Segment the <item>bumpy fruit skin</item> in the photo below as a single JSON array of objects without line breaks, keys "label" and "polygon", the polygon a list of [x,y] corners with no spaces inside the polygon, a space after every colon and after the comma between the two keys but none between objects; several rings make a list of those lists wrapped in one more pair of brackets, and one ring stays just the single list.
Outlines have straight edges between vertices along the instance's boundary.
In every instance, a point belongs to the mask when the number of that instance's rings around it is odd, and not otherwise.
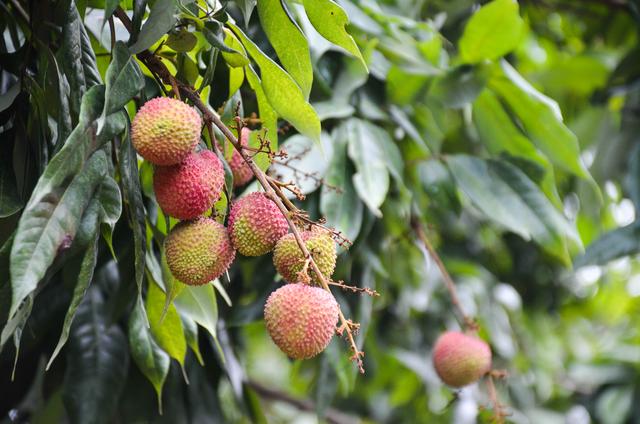
[{"label": "bumpy fruit skin", "polygon": [[288,356],[295,359],[308,359],[323,351],[329,343],[334,333],[338,318],[339,307],[332,295],[323,289],[302,284],[287,284],[272,293],[267,300],[264,313],[266,327],[274,343]]},{"label": "bumpy fruit skin", "polygon": [[254,192],[236,201],[231,208],[228,224],[231,237],[234,247],[242,254],[246,256],[259,256],[270,252],[274,247],[277,241],[288,232],[288,223],[273,201],[261,192]]},{"label": "bumpy fruit skin", "polygon": [[478,338],[458,332],[446,332],[439,337],[435,344],[433,351],[433,361],[436,372],[444,383],[452,387],[459,388],[470,384],[478,380],[491,369],[492,356],[490,348],[487,343]]},{"label": "bumpy fruit skin", "polygon": [[199,141],[202,123],[201,117],[195,109],[178,100],[164,97],[158,97],[150,100],[143,105],[135,116],[132,125],[132,142],[138,153],[151,163],[158,165],[173,165],[181,162],[195,147]]},{"label": "bumpy fruit skin", "polygon": [[[234,148],[229,164],[234,178],[233,183],[234,187],[239,187],[248,183],[253,177],[253,173],[250,167],[238,152]],[[243,126],[241,133],[240,142],[242,146],[247,146],[251,130]]]},{"label": "bumpy fruit skin", "polygon": [[[273,262],[276,269],[283,277],[286,282],[291,283],[300,282],[298,276],[299,272],[301,272],[305,262],[305,258],[297,243],[293,234],[287,234],[278,241],[274,250],[273,258]],[[335,268],[336,262],[336,246],[331,236],[325,231],[305,231],[300,234],[306,246],[320,270],[325,277],[331,277]],[[321,281],[309,265],[308,274],[314,283],[318,285]]]},{"label": "bumpy fruit skin", "polygon": [[193,221],[183,221],[174,227],[165,240],[164,244],[167,264],[174,277],[183,283],[189,285],[200,285],[205,284],[221,275],[226,271],[233,261],[235,253],[226,228],[211,218],[201,218]]},{"label": "bumpy fruit skin", "polygon": [[193,219],[200,216],[213,206],[220,197],[224,182],[224,171],[222,163],[215,154],[208,150],[191,153],[182,163],[171,166],[157,166],[154,171],[154,189],[158,203],[164,212],[173,217],[183,220]]}]

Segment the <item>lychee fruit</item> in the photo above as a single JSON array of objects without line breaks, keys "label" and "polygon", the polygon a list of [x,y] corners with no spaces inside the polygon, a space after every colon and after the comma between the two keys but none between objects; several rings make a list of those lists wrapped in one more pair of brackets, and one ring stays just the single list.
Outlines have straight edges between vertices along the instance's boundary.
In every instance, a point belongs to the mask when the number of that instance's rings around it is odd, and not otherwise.
[{"label": "lychee fruit", "polygon": [[288,356],[295,359],[305,359],[313,357],[323,351],[329,343],[334,333],[338,319],[339,307],[333,296],[328,292],[318,287],[314,287],[303,284],[289,284],[281,287],[272,293],[267,300],[264,313],[266,327],[274,343]]},{"label": "lychee fruit", "polygon": [[183,161],[199,142],[202,123],[200,115],[194,108],[178,100],[164,97],[158,97],[150,100],[143,105],[135,116],[132,125],[132,142],[134,147],[143,158],[156,165],[173,165]]},{"label": "lychee fruit", "polygon": [[288,229],[287,221],[273,201],[262,192],[254,192],[234,202],[231,209],[228,223],[231,239],[235,248],[242,254],[246,256],[259,256],[270,252],[274,247],[277,241],[287,233]]},{"label": "lychee fruit", "polygon": [[491,369],[492,357],[491,351],[489,345],[479,338],[459,332],[448,331],[441,335],[437,340],[433,349],[433,361],[436,372],[444,383],[452,387],[457,388],[468,385],[478,380]]},{"label": "lychee fruit", "polygon": [[226,228],[215,220],[208,218],[201,218],[196,220],[179,222],[170,232],[166,238],[164,244],[167,264],[173,276],[181,282],[188,285],[200,285],[208,283],[223,274],[231,264],[235,256],[235,251],[232,245]]},{"label": "lychee fruit", "polygon": [[176,165],[155,167],[153,183],[157,201],[164,212],[172,217],[184,220],[192,219],[203,215],[220,197],[224,182],[224,169],[221,161],[215,154],[208,150],[204,150],[189,154],[184,161]]},{"label": "lychee fruit", "polygon": [[[299,274],[302,270],[305,264],[305,257],[297,243],[293,234],[287,234],[278,241],[275,247],[273,257],[273,262],[276,269],[282,276],[286,282],[291,283],[302,282],[299,278]],[[321,230],[316,230],[312,231],[304,231],[300,233],[302,239],[318,267],[324,276],[328,278],[332,276],[336,263],[336,245],[329,233]],[[308,275],[315,284],[319,284],[320,280],[310,265],[307,270]]]},{"label": "lychee fruit", "polygon": [[[233,183],[234,187],[239,187],[248,183],[253,177],[253,173],[250,167],[242,157],[238,151],[234,149],[230,160],[229,165],[233,175]],[[241,135],[239,141],[242,146],[247,146],[251,130],[244,126],[241,130]]]}]

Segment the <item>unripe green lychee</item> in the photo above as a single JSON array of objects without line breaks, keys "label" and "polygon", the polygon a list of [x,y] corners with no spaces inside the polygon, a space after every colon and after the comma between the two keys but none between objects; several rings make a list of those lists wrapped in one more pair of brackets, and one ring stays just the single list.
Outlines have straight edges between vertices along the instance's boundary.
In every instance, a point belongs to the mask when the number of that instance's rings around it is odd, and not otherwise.
[{"label": "unripe green lychee", "polygon": [[[293,234],[287,234],[278,241],[275,247],[273,257],[273,262],[276,269],[283,277],[286,282],[291,283],[301,282],[298,275],[302,270],[305,264],[305,258],[297,243]],[[321,230],[305,231],[300,233],[301,237],[312,256],[315,262],[324,276],[330,278],[335,268],[336,262],[336,245],[329,233]],[[319,284],[320,280],[310,265],[306,270],[314,284]]]},{"label": "unripe green lychee", "polygon": [[444,383],[452,387],[459,388],[470,384],[478,380],[491,369],[492,356],[490,348],[487,343],[476,337],[457,332],[450,331],[443,334],[437,339],[433,351],[433,361],[436,372]]},{"label": "unripe green lychee", "polygon": [[189,285],[200,285],[205,284],[218,277],[227,270],[235,257],[235,253],[225,227],[214,220],[209,218],[201,218],[193,221],[183,221],[176,225],[170,232],[166,238],[164,244],[167,264],[174,277],[183,283]]},{"label": "unripe green lychee", "polygon": [[157,201],[164,212],[173,217],[183,220],[193,219],[200,216],[210,209],[220,197],[224,182],[224,171],[222,163],[215,154],[208,150],[192,153],[180,164],[169,166],[155,166],[153,183]]},{"label": "unripe green lychee", "polygon": [[323,351],[329,343],[334,333],[338,319],[339,306],[333,296],[328,292],[318,287],[314,287],[303,284],[287,284],[274,291],[267,300],[264,313],[266,327],[274,343],[288,356],[295,359],[305,359],[313,357]]},{"label": "unripe green lychee", "polygon": [[173,165],[181,162],[192,151],[199,141],[202,123],[199,113],[192,107],[178,100],[164,97],[158,97],[150,100],[143,105],[136,115],[132,123],[132,142],[138,153],[151,163],[158,165]]},{"label": "unripe green lychee", "polygon": [[288,223],[274,202],[262,192],[254,192],[234,202],[232,206],[228,223],[231,239],[235,248],[242,254],[246,256],[259,256],[270,252],[274,247],[277,241],[288,232]]},{"label": "unripe green lychee", "polygon": [[[229,164],[234,178],[233,183],[234,187],[239,187],[248,183],[253,177],[253,173],[250,167],[242,157],[238,151],[234,149]],[[243,126],[239,140],[242,146],[247,146],[251,130]]]}]

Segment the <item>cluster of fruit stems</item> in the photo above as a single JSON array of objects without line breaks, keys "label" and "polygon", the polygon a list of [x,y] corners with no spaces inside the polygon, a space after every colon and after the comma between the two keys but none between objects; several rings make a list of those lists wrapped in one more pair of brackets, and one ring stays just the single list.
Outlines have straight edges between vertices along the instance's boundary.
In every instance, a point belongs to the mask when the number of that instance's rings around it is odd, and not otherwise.
[{"label": "cluster of fruit stems", "polygon": [[[291,230],[300,249],[318,278],[323,289],[331,293],[329,283],[320,270],[303,241],[292,217],[293,215],[282,202],[281,197],[286,197],[281,193],[277,193],[281,189],[276,185],[270,184],[266,175],[243,149],[239,141],[233,133],[209,107],[202,102],[196,90],[173,77],[169,71],[159,58],[147,50],[136,55],[155,76],[168,85],[172,86],[175,94],[179,96],[181,94],[192,102],[197,109],[203,114],[205,120],[214,124],[230,142],[250,167],[256,178],[265,191],[266,195],[274,202],[287,221]],[[341,310],[339,310],[340,325],[337,331],[339,335],[345,335],[353,354],[351,358],[357,365],[360,373],[364,373],[363,359],[364,352],[359,349],[354,337],[354,331],[359,326],[345,317]],[[124,11],[119,6],[114,13],[120,19],[127,30],[131,32],[132,28],[131,21]]]},{"label": "cluster of fruit stems", "polygon": [[[292,217],[293,212],[287,209],[281,199],[286,198],[278,185],[269,182],[269,177],[261,170],[257,166],[250,156],[245,152],[240,143],[233,133],[209,107],[202,102],[199,95],[195,89],[174,78],[166,67],[157,56],[148,51],[143,51],[137,55],[141,62],[145,64],[155,77],[172,86],[175,94],[179,96],[180,92],[195,105],[202,113],[206,122],[214,124],[230,142],[250,167],[256,178],[265,191],[267,195],[277,206],[287,221],[299,247],[312,269],[319,278],[322,288],[331,293],[330,284],[321,272],[303,241]],[[478,323],[465,313],[459,300],[454,282],[436,251],[429,241],[419,220],[413,219],[411,223],[419,239],[431,256],[438,267],[443,277],[453,305],[462,324],[468,331],[478,332]],[[345,334],[353,354],[351,358],[357,365],[360,372],[364,373],[363,360],[364,352],[358,348],[352,330],[357,329],[358,325],[349,320],[339,311],[340,326],[337,330],[340,335]],[[499,400],[494,382],[494,377],[502,378],[505,374],[501,371],[491,370],[486,377],[488,393],[494,410],[494,418],[496,422],[502,423],[507,415],[505,407]],[[131,21],[123,10],[119,6],[115,13],[127,30],[131,32]]]}]

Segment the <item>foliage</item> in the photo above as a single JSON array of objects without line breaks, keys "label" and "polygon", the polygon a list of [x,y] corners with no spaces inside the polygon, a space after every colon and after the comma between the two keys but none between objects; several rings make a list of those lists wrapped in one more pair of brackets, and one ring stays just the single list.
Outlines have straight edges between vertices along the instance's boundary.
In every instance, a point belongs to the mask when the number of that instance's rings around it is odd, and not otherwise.
[{"label": "foliage", "polygon": [[[443,330],[458,327],[437,257],[415,230],[423,226],[456,284],[460,307],[477,320],[481,336],[492,344],[494,368],[505,369],[509,376],[497,383],[500,401],[508,406],[512,422],[638,422],[640,413],[637,403],[640,359],[638,254],[640,225],[634,211],[640,205],[638,45],[639,4],[636,0],[567,2],[556,1],[394,0],[222,1],[194,0],[9,2],[1,5],[0,148],[0,410],[5,422],[132,422],[143,421],[288,422],[303,414],[316,414],[330,422],[475,422],[492,418],[486,389],[476,384],[455,394],[438,380],[429,357],[434,341]],[[258,166],[281,181],[296,183],[300,191],[290,201],[350,239],[353,245],[341,252],[334,278],[377,290],[380,298],[332,289],[345,315],[361,324],[354,343],[365,352],[363,376],[350,360],[349,347],[336,336],[323,355],[308,361],[288,361],[266,336],[262,315],[266,297],[281,284],[268,257],[238,259],[227,275],[203,287],[185,287],[171,276],[160,250],[168,229],[176,223],[159,210],[152,189],[152,167],[136,156],[130,141],[130,121],[144,101],[191,85],[197,98],[233,127],[237,115],[256,130],[250,141]],[[229,160],[232,147],[215,127],[203,137],[210,149],[218,139],[221,157]],[[224,217],[234,183],[227,169],[226,194],[215,208]],[[166,67],[175,81],[160,73],[157,62]]]}]

